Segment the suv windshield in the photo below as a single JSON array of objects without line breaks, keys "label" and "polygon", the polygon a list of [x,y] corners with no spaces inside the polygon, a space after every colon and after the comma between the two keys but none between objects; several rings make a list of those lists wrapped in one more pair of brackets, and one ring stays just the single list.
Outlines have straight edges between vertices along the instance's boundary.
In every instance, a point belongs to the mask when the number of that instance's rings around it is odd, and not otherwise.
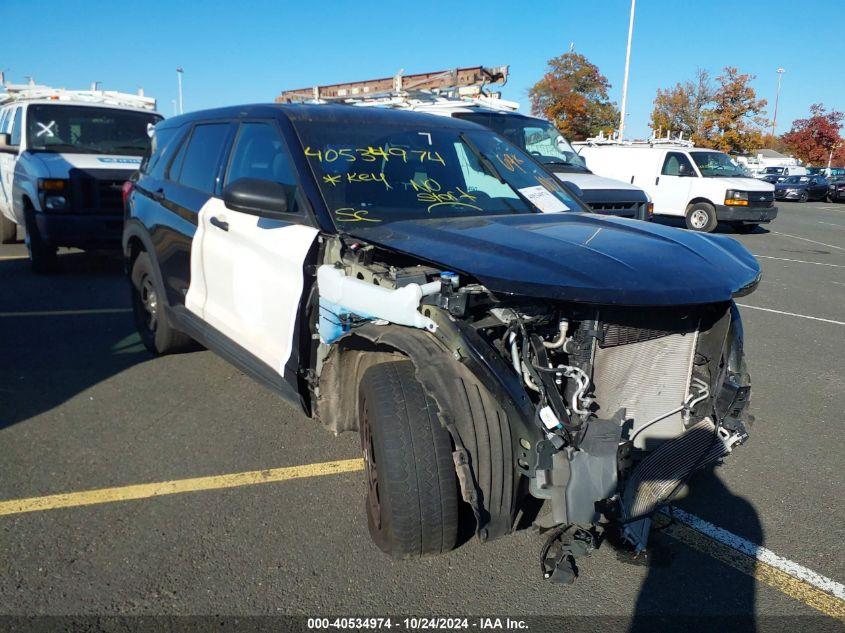
[{"label": "suv windshield", "polygon": [[721,152],[706,151],[689,151],[703,177],[746,177],[746,173],[742,169],[736,161],[726,154]]},{"label": "suv windshield", "polygon": [[790,176],[785,178],[779,181],[788,184],[798,184],[805,183],[809,182],[810,178],[806,176],[799,176]]},{"label": "suv windshield", "polygon": [[469,113],[456,113],[454,117],[472,121],[491,129],[536,158],[539,162],[549,165],[557,165],[572,168],[577,171],[588,171],[584,160],[552,124],[545,120],[518,115],[489,112],[471,112]]},{"label": "suv windshield", "polygon": [[141,156],[147,152],[150,144],[148,125],[158,123],[163,118],[158,114],[102,107],[42,104],[29,105],[27,113],[27,148],[33,151],[124,155]]},{"label": "suv windshield", "polygon": [[413,219],[546,212],[587,210],[560,184],[527,156],[490,131],[432,127],[412,127],[384,123],[347,126],[320,120],[295,122],[303,148],[327,206],[338,228],[354,223],[371,223]]}]

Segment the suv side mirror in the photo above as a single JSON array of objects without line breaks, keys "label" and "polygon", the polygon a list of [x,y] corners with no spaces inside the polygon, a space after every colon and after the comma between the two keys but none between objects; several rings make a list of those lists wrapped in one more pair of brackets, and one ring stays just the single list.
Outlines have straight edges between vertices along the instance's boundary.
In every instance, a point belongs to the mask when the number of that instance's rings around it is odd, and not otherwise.
[{"label": "suv side mirror", "polygon": [[241,178],[225,186],[222,195],[225,206],[232,210],[267,218],[280,218],[289,213],[288,199],[293,193],[293,188],[276,182],[252,178]]},{"label": "suv side mirror", "polygon": [[11,153],[17,153],[19,149],[18,145],[10,145],[11,135],[8,133],[2,133],[0,136],[0,152]]}]

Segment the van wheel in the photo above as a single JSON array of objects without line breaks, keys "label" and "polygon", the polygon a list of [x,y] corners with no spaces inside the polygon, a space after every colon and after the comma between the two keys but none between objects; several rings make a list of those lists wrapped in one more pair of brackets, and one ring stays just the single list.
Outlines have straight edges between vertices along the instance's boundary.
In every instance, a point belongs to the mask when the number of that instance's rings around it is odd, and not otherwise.
[{"label": "van wheel", "polygon": [[169,322],[164,309],[164,292],[156,282],[150,258],[146,252],[141,252],[134,261],[130,275],[132,308],[136,328],[145,347],[154,354],[159,355],[189,350],[193,345],[192,339],[185,334],[174,329]]},{"label": "van wheel", "polygon": [[38,274],[48,274],[56,271],[58,266],[57,259],[57,247],[45,242],[41,237],[33,221],[28,228],[26,232],[26,244],[31,267],[34,272]]},{"label": "van wheel", "polygon": [[716,228],[718,221],[714,206],[708,203],[700,202],[689,206],[685,215],[687,229],[703,232],[711,232]]},{"label": "van wheel", "polygon": [[409,360],[372,365],[363,375],[359,389],[359,428],[365,463],[367,488],[366,505],[368,525],[372,539],[381,550],[395,558],[411,558],[446,552],[455,547],[459,523],[458,487],[452,459],[451,435],[441,426],[435,403],[429,398],[416,378],[413,364]]},{"label": "van wheel", "polygon": [[0,214],[0,243],[5,244],[15,243],[17,240],[17,224],[4,216],[5,215]]}]

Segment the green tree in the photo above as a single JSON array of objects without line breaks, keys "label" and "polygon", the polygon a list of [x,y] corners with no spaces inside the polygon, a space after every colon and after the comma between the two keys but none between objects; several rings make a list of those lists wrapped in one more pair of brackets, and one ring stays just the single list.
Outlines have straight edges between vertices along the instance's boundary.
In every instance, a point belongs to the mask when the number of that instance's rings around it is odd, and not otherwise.
[{"label": "green tree", "polygon": [[611,86],[606,77],[583,55],[573,52],[569,52],[548,61],[547,73],[529,91],[533,114],[547,117],[570,140],[584,140],[601,132],[607,132],[617,129],[619,120],[619,111],[614,102],[609,101],[608,90]]},{"label": "green tree", "polygon": [[716,80],[717,86],[714,92],[711,106],[704,113],[704,124],[710,146],[726,152],[745,153],[760,147],[762,143],[762,127],[766,122],[764,109],[767,103],[765,99],[757,99],[756,93],[750,83],[756,76],[749,74],[740,74],[738,68],[727,66]]},{"label": "green tree", "polygon": [[650,126],[656,135],[664,135],[668,132],[675,136],[682,133],[685,139],[691,139],[698,145],[706,145],[708,135],[705,125],[705,117],[706,109],[713,99],[714,91],[709,73],[703,69],[698,69],[694,81],[679,82],[672,88],[664,90],[658,89],[652,113]]}]

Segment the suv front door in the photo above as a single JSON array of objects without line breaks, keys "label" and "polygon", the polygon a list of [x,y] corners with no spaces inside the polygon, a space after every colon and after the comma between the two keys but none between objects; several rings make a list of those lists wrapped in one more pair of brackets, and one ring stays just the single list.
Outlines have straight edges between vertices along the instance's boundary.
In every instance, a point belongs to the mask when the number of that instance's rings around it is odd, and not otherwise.
[{"label": "suv front door", "polygon": [[292,191],[288,199],[289,217],[282,220],[228,209],[220,197],[214,196],[201,208],[193,255],[201,255],[201,281],[194,273],[188,297],[188,308],[199,314],[206,323],[290,382],[295,381],[298,358],[295,342],[304,285],[304,263],[319,231],[310,223],[306,210],[296,194],[297,178],[287,147],[274,121],[242,121],[237,132],[225,173],[224,186],[243,178],[266,180],[284,185]]},{"label": "suv front door", "polygon": [[693,182],[692,178],[697,176],[691,161],[683,152],[670,152],[666,154],[661,170],[660,175],[656,178],[653,198],[654,210],[655,214],[684,215],[690,196],[690,190]]}]

